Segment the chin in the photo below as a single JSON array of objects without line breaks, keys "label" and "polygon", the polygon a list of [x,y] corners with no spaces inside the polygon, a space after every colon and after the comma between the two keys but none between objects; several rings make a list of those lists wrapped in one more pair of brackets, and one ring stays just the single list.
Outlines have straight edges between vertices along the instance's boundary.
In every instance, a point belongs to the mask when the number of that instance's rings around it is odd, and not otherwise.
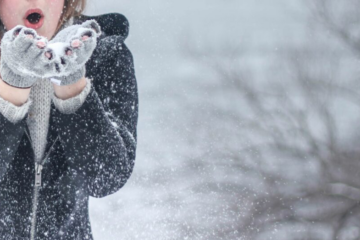
[{"label": "chin", "polygon": [[45,37],[49,40],[52,38],[53,34],[54,33],[50,33],[49,35],[49,31],[47,31],[44,29],[36,29],[37,34],[43,37]]}]

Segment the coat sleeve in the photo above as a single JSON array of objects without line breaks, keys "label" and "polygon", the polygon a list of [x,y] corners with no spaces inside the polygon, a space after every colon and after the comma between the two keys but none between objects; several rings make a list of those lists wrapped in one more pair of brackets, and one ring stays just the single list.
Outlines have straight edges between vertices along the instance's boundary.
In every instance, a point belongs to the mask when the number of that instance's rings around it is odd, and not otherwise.
[{"label": "coat sleeve", "polygon": [[[54,121],[67,159],[71,174],[76,181],[81,181],[80,183],[92,197],[104,197],[117,191],[127,182],[133,170],[136,153],[137,137],[138,105],[138,93],[132,55],[120,37],[112,36],[104,38],[100,41],[91,61],[87,63],[87,70],[93,83],[84,103],[73,114],[64,114],[55,108]],[[95,71],[88,71],[91,67]]]},{"label": "coat sleeve", "polygon": [[1,98],[0,99],[0,181],[1,181],[8,168],[9,164],[13,159],[20,143],[22,137],[24,133],[26,124],[26,118],[29,107],[32,103],[31,99],[21,106],[16,106],[9,102]]}]

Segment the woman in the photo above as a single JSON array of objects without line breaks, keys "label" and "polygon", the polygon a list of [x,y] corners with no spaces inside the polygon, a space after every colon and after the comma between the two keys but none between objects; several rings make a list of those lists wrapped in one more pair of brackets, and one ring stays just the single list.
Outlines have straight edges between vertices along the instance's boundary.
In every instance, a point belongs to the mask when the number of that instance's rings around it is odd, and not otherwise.
[{"label": "woman", "polygon": [[0,0],[0,17],[5,29],[1,47],[0,118],[0,239],[72,239],[92,239],[88,207],[89,196],[100,198],[116,192],[126,183],[133,170],[136,151],[138,110],[138,94],[132,55],[124,43],[128,33],[128,22],[125,17],[119,14],[108,14],[95,17],[80,15],[84,7],[85,0],[32,0]]}]

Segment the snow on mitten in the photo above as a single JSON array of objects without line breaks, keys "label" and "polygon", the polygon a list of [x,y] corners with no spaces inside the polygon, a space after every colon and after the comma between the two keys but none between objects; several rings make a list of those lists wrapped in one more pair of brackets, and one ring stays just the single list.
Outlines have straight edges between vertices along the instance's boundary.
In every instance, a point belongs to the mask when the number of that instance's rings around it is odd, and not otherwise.
[{"label": "snow on mitten", "polygon": [[1,57],[0,68],[2,80],[12,86],[20,88],[27,88],[32,86],[38,78],[41,78],[51,65],[51,61],[45,56],[45,47],[47,43],[46,38],[38,36],[35,30],[19,25],[5,33],[1,41]]},{"label": "snow on mitten", "polygon": [[47,47],[50,51],[52,56],[58,64],[57,67],[57,72],[53,75],[47,75],[44,77],[49,77],[51,81],[59,85],[69,85],[75,83],[85,75],[85,64],[91,56],[97,44],[97,37],[100,37],[101,32],[99,24],[94,20],[89,20],[79,25],[72,25],[60,31],[49,43]]}]

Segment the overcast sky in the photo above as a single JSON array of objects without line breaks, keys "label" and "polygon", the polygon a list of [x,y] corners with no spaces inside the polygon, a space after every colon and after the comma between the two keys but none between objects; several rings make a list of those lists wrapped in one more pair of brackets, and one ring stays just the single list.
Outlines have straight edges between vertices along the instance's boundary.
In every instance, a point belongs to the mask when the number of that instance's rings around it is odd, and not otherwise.
[{"label": "overcast sky", "polygon": [[189,0],[175,1],[153,0],[139,0],[135,1],[125,0],[104,0],[100,1],[88,0],[86,14],[95,15],[111,12],[120,12],[128,18],[130,23],[130,33],[127,43],[134,55],[138,74],[140,82],[145,78],[150,79],[160,77],[172,70],[181,57],[181,40],[188,39],[202,45],[210,44],[215,45],[224,42],[260,49],[265,46],[277,47],[290,41],[297,41],[303,37],[304,31],[304,12],[299,0],[295,1],[277,0],[231,0],[227,1],[213,0],[201,0],[193,1]]}]

